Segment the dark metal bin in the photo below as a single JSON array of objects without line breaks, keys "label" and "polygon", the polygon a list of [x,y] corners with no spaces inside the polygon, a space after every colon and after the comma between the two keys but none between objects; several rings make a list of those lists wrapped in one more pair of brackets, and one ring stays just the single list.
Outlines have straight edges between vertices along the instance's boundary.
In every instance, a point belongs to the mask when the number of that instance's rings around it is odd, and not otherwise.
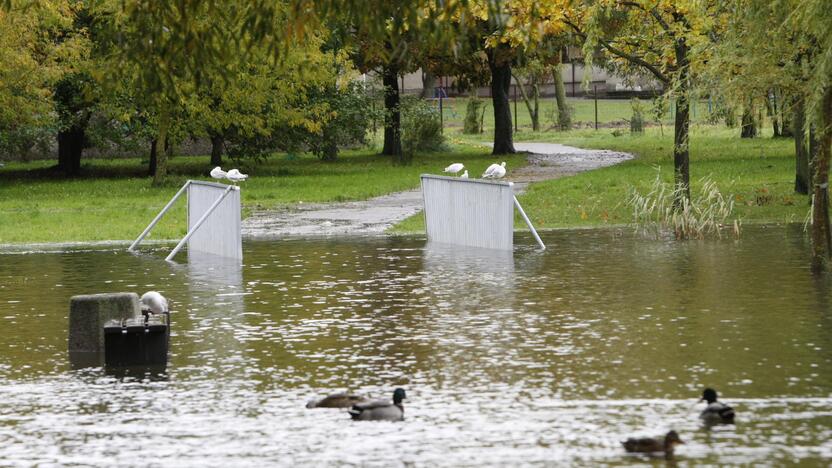
[{"label": "dark metal bin", "polygon": [[169,326],[166,321],[158,320],[147,322],[142,318],[124,320],[120,322],[111,322],[104,326],[104,334],[105,366],[110,367],[147,366],[166,366],[169,346]]}]

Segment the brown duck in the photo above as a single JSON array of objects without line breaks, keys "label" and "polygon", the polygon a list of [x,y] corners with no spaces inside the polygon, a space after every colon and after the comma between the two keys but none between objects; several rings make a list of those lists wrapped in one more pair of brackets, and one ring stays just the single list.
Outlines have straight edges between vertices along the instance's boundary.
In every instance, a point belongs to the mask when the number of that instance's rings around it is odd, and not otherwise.
[{"label": "brown duck", "polygon": [[347,392],[342,392],[327,396],[327,397],[317,400],[311,400],[306,404],[306,408],[350,408],[357,404],[369,401],[366,397],[359,395],[351,394]]},{"label": "brown duck", "polygon": [[627,452],[640,453],[659,453],[672,454],[674,450],[675,445],[684,443],[679,437],[676,431],[670,430],[664,437],[652,438],[629,438],[625,441],[622,444]]}]

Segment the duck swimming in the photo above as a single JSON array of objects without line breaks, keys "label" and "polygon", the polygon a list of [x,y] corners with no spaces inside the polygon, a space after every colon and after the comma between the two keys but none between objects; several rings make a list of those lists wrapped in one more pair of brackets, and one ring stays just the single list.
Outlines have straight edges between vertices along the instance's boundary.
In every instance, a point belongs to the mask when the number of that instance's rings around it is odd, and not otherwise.
[{"label": "duck swimming", "polygon": [[735,413],[733,408],[721,402],[717,401],[717,392],[711,388],[706,388],[703,392],[702,397],[700,401],[706,401],[709,405],[701,412],[700,417],[706,424],[734,424]]},{"label": "duck swimming", "polygon": [[378,421],[402,421],[404,412],[402,402],[406,397],[405,390],[401,388],[396,388],[393,394],[393,401],[383,400],[376,400],[360,403],[353,405],[349,412],[353,420]]},{"label": "duck swimming", "polygon": [[679,437],[677,431],[671,430],[664,437],[652,438],[629,438],[625,441],[622,444],[627,452],[636,453],[664,453],[667,455],[672,455],[675,445],[684,443]]},{"label": "duck swimming", "polygon": [[349,408],[356,404],[360,403],[367,402],[368,398],[360,395],[350,394],[346,392],[342,392],[333,394],[318,400],[311,400],[306,404],[306,408]]}]

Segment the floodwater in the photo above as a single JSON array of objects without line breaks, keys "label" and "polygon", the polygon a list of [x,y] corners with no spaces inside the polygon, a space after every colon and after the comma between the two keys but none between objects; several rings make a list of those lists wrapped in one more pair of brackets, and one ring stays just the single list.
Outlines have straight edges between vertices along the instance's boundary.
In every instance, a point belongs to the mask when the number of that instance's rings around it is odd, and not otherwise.
[{"label": "floodwater", "polygon": [[[269,466],[281,465],[440,466],[768,465],[828,466],[832,449],[832,280],[808,272],[808,241],[798,227],[748,227],[742,239],[682,242],[642,239],[628,231],[587,230],[544,233],[549,250],[539,253],[530,238],[521,236],[512,255],[427,245],[419,238],[364,238],[246,242],[244,266],[194,256],[175,265],[164,262],[165,248],[136,255],[112,249],[0,255],[0,466],[62,465]],[[149,378],[114,377],[99,369],[71,370],[66,353],[68,301],[76,293],[161,290],[172,302],[172,345],[167,373]],[[307,399],[345,389],[386,397],[399,385],[407,390],[404,422],[353,422],[343,410],[305,409]],[[619,441],[629,436],[660,435],[673,427],[685,442],[672,460],[625,455]],[[702,387],[713,386],[737,411],[737,425],[705,429],[697,418]]]}]

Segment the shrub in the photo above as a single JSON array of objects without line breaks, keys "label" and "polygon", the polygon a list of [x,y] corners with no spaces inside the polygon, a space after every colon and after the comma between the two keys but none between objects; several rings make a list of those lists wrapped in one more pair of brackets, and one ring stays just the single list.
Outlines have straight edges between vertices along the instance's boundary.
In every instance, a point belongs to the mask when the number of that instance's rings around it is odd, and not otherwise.
[{"label": "shrub", "polygon": [[644,125],[643,106],[638,98],[634,98],[631,100],[632,110],[632,117],[630,123],[630,128],[631,134],[644,134]]},{"label": "shrub", "polygon": [[445,138],[442,132],[442,124],[438,109],[429,102],[414,96],[402,96],[400,107],[402,115],[401,126],[401,135],[402,151],[410,157],[416,152],[431,152],[446,150]]},{"label": "shrub", "polygon": [[323,90],[317,95],[313,96],[312,101],[323,102],[329,110],[326,118],[322,119],[321,131],[316,134],[310,134],[307,140],[307,146],[315,155],[324,160],[331,161],[336,159],[339,147],[346,147],[366,144],[366,135],[373,121],[377,117],[373,114],[371,102],[372,97],[366,93],[360,83],[354,82],[344,88],[340,88],[333,86]]},{"label": "shrub", "polygon": [[[366,135],[374,117],[371,104],[371,98],[363,89],[361,83],[355,82],[343,87],[338,87],[333,83],[326,86],[307,89],[306,94],[291,111],[292,118],[276,119],[280,123],[274,124],[267,121],[265,128],[244,132],[233,126],[229,130],[225,136],[228,153],[233,159],[249,158],[259,162],[277,149],[293,153],[308,150],[324,161],[335,161],[340,148],[366,144]],[[268,116],[272,113],[283,112],[283,118],[289,111],[283,109],[279,110],[267,109],[263,113]]]},{"label": "shrub", "polygon": [[474,95],[469,98],[466,108],[466,113],[464,121],[463,132],[465,134],[479,134],[483,132],[482,123],[482,119],[485,102]]}]

